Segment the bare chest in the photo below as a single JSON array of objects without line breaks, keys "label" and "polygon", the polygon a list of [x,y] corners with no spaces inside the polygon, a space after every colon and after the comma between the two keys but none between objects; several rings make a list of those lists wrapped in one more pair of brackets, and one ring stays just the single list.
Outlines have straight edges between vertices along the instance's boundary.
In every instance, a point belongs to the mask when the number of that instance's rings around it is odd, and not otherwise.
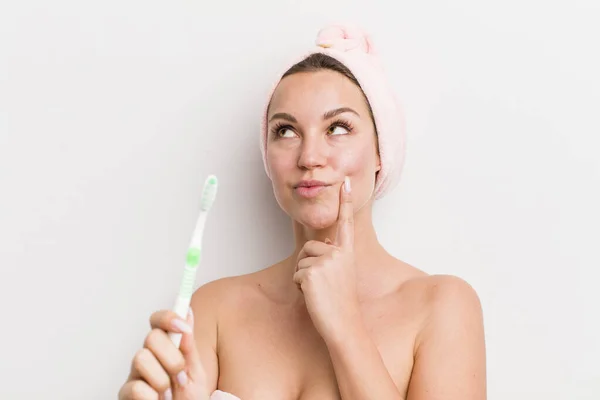
[{"label": "bare chest", "polygon": [[[219,335],[219,389],[232,393],[244,400],[315,400],[340,399],[333,365],[326,344],[315,329],[305,309],[273,306],[257,312],[249,312],[236,318],[234,326],[229,326]],[[384,302],[364,307],[362,311],[364,322],[392,378],[402,393],[406,390],[413,364],[413,349],[415,333],[415,324],[409,314]]]}]

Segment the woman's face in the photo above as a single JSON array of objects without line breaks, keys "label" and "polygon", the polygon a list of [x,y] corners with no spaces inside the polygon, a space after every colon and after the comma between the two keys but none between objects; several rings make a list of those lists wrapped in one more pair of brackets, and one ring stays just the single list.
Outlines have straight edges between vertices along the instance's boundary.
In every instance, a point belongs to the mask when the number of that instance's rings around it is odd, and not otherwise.
[{"label": "woman's face", "polygon": [[380,168],[375,130],[366,101],[359,87],[342,74],[329,70],[321,70],[316,72],[295,73],[281,80],[272,97],[268,115],[267,160],[276,199],[280,206],[291,218],[305,226],[315,229],[323,229],[335,223],[338,215],[340,189],[346,175],[350,178],[355,211],[371,201],[374,188],[376,173]]}]

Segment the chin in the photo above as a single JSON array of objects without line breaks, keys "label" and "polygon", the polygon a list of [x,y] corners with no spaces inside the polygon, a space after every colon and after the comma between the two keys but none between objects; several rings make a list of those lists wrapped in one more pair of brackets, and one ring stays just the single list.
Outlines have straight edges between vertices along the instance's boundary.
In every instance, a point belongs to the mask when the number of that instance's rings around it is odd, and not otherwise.
[{"label": "chin", "polygon": [[320,230],[331,227],[337,221],[337,210],[334,210],[324,204],[309,204],[300,206],[292,211],[291,216],[297,222],[308,228],[316,230]]}]

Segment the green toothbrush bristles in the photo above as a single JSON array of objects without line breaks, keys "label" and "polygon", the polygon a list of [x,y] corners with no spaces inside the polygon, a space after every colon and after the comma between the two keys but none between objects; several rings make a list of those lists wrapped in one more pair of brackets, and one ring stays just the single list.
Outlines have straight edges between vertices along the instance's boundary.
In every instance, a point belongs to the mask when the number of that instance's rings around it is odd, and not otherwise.
[{"label": "green toothbrush bristles", "polygon": [[186,265],[192,267],[196,267],[199,265],[200,259],[200,249],[196,248],[190,248],[187,253],[186,260]]},{"label": "green toothbrush bristles", "polygon": [[215,199],[218,186],[218,181],[215,175],[211,175],[206,179],[201,200],[201,209],[204,211],[208,211],[212,205]]},{"label": "green toothbrush bristles", "polygon": [[184,272],[179,293],[181,297],[187,298],[191,298],[193,293],[196,276],[197,268],[200,262],[200,258],[201,252],[199,248],[189,248],[186,259],[186,264],[184,268]]}]

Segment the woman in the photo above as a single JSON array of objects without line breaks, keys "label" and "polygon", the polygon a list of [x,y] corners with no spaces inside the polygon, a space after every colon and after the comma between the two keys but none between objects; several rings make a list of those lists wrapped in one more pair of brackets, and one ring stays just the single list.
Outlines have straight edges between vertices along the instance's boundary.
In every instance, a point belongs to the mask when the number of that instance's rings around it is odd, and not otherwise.
[{"label": "woman", "polygon": [[[245,400],[340,399],[479,400],[486,399],[485,346],[481,307],[475,291],[461,279],[450,276],[431,276],[391,256],[379,243],[372,222],[372,203],[396,185],[403,160],[404,143],[401,113],[385,81],[369,38],[357,29],[333,26],[320,31],[316,48],[285,72],[273,89],[263,117],[261,144],[265,165],[277,202],[293,221],[296,249],[289,257],[272,266],[251,274],[221,279],[200,287],[193,296],[191,313],[185,322],[170,311],[158,311],[151,316],[152,330],[134,359],[130,376],[119,393],[121,399],[208,399],[217,388]],[[182,346],[178,350],[168,339],[167,332],[183,332]]]}]

